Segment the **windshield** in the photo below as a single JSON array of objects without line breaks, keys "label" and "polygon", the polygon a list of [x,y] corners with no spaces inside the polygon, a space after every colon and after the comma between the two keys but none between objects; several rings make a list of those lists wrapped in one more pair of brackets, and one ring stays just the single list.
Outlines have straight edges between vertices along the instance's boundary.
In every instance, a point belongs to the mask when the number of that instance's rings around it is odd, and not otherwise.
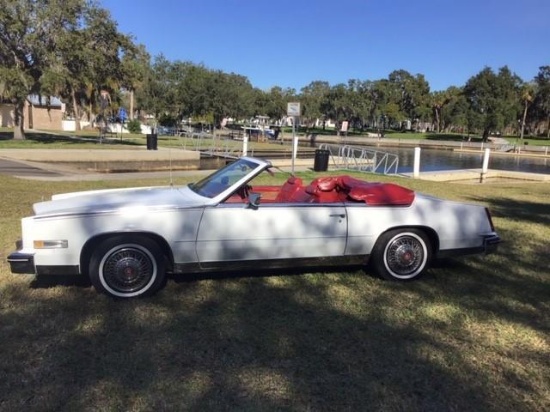
[{"label": "windshield", "polygon": [[253,170],[258,167],[257,163],[244,159],[239,159],[238,161],[234,162],[199,181],[196,183],[189,184],[189,188],[201,196],[212,198],[218,195],[247,175]]}]

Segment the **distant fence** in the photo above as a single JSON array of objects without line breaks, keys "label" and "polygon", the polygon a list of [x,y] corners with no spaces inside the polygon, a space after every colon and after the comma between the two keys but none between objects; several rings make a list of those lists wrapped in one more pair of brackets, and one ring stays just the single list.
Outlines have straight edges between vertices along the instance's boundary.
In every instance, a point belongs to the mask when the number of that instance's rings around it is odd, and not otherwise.
[{"label": "distant fence", "polygon": [[327,150],[333,167],[339,169],[355,170],[375,173],[388,174],[396,174],[399,166],[399,159],[398,155],[357,146],[343,145],[321,144],[319,147],[320,150]]}]

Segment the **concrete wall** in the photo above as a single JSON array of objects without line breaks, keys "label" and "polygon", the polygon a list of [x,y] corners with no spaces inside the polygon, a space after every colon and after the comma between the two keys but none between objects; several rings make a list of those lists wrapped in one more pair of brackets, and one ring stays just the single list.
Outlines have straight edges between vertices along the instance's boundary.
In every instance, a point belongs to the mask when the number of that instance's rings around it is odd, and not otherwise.
[{"label": "concrete wall", "polygon": [[26,107],[25,128],[43,130],[62,130],[62,122],[63,114],[61,108],[57,107],[34,106],[27,103]]},{"label": "concrete wall", "polygon": [[14,125],[14,115],[13,106],[11,105],[4,104],[0,104],[0,127],[13,127]]},{"label": "concrete wall", "polygon": [[[52,107],[48,108],[44,106],[32,106],[27,101],[25,108],[24,128],[27,129],[58,130],[62,130],[62,120],[63,114],[60,107]],[[5,104],[0,104],[0,127],[14,127],[14,109],[13,105]]]}]

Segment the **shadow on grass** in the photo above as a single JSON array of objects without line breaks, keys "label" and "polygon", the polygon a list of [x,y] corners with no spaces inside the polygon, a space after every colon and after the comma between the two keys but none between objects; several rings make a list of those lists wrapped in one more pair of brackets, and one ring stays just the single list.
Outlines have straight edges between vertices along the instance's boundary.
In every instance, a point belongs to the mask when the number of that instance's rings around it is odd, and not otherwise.
[{"label": "shadow on grass", "polygon": [[77,275],[73,276],[67,275],[40,275],[42,276],[37,276],[30,282],[30,287],[34,289],[47,289],[60,286],[67,287],[81,287],[86,288],[91,286],[90,280],[85,276],[81,276]]},{"label": "shadow on grass", "polygon": [[[322,274],[333,273],[335,269],[334,267],[321,267],[311,268],[279,269],[275,269],[234,271],[216,271],[204,273],[172,274],[167,274],[167,280],[179,284],[186,284],[210,280],[233,280],[247,278],[265,278],[281,276],[299,276],[313,272]],[[29,286],[33,289],[49,289],[57,287],[62,287],[71,288],[75,287],[88,288],[92,286],[91,282],[86,276],[80,275],[41,275],[34,277]],[[361,267],[347,267],[348,271],[361,270]]]},{"label": "shadow on grass", "polygon": [[[170,275],[170,280],[171,280],[178,284],[182,284],[208,280],[226,280],[244,278],[265,278],[281,276],[299,276],[313,272],[323,274],[332,273],[335,271],[335,267],[311,267],[307,268],[279,269],[246,270],[226,271],[216,271],[205,273],[191,273],[183,275]],[[360,267],[346,267],[347,270],[360,270]]]},{"label": "shadow on grass", "polygon": [[462,142],[466,141],[479,143],[482,142],[482,138],[478,137],[471,136],[471,137],[461,135],[451,134],[442,134],[434,133],[426,135],[426,140],[443,141],[447,141]]},{"label": "shadow on grass", "polygon": [[0,141],[11,140],[13,139],[13,132],[10,132],[0,131]]},{"label": "shadow on grass", "polygon": [[[42,144],[46,145],[63,143],[64,145],[88,143],[98,143],[129,146],[143,146],[143,144],[135,141],[122,139],[119,137],[105,137],[101,143],[98,135],[65,136],[50,133],[36,132],[30,132],[28,130],[25,134],[25,140],[38,144]],[[13,132],[0,132],[0,141],[6,141],[13,140]]]},{"label": "shadow on grass", "polygon": [[[276,282],[262,276],[247,278],[228,278],[175,285],[151,299],[120,302],[90,294],[88,290],[73,290],[56,298],[37,297],[8,316],[2,315],[4,351],[12,354],[9,362],[0,365],[8,378],[1,381],[2,405],[8,410],[24,406],[33,410],[79,409],[93,403],[98,409],[112,409],[126,402],[128,395],[145,410],[157,409],[224,410],[364,410],[368,408],[421,410],[490,409],[488,384],[464,360],[462,354],[442,339],[431,335],[413,322],[396,322],[391,313],[407,288],[390,286],[354,273],[341,275],[284,276]],[[343,311],[334,301],[333,288],[350,292],[351,307]],[[450,373],[446,366],[449,362],[460,364],[459,373]],[[436,294],[437,283],[433,277],[425,287]],[[15,350],[25,344],[25,350]]]},{"label": "shadow on grass", "polygon": [[550,202],[541,202],[521,201],[509,199],[497,198],[485,198],[482,200],[490,204],[490,208],[495,217],[503,217],[522,221],[528,223],[539,223],[550,227]]},{"label": "shadow on grass", "polygon": [[[471,261],[448,259],[437,263],[422,281],[402,284],[381,281],[352,270],[336,274],[296,270],[281,275],[280,271],[252,271],[181,277],[153,298],[119,301],[98,295],[83,284],[50,297],[38,295],[15,311],[0,315],[5,353],[11,353],[10,361],[0,360],[0,366],[8,378],[0,381],[1,402],[6,409],[79,409],[91,404],[100,409],[112,409],[125,403],[130,395],[143,409],[238,410],[360,410],[371,409],[398,410],[496,410],[504,404],[515,410],[527,410],[516,390],[533,391],[529,382],[501,381],[484,368],[473,367],[460,343],[477,347],[475,356],[487,361],[479,351],[481,345],[444,322],[417,317],[418,306],[455,304],[467,313],[482,311],[485,315],[532,323],[512,305],[503,307],[494,297],[519,291],[523,299],[535,291],[521,286],[521,280],[502,275],[493,265],[472,265]],[[539,356],[523,350],[522,355],[538,362]],[[542,289],[534,297],[547,293]]]}]

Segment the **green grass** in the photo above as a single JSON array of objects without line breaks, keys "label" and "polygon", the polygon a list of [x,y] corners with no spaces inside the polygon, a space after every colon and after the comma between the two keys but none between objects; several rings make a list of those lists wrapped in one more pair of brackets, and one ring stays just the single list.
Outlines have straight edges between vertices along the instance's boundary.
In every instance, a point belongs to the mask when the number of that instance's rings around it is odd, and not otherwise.
[{"label": "green grass", "polygon": [[[152,298],[120,302],[97,294],[85,280],[63,279],[42,281],[29,276],[11,274],[5,260],[20,232],[20,218],[30,213],[32,203],[60,192],[120,186],[162,184],[166,181],[37,182],[0,176],[0,330],[2,339],[0,357],[0,411],[89,410],[215,410],[246,411],[279,410],[304,411],[340,410],[479,411],[541,411],[550,409],[549,323],[550,269],[550,183],[465,185],[376,177],[381,180],[393,180],[417,190],[447,198],[484,204],[493,210],[495,224],[504,241],[497,254],[456,259],[439,263],[420,281],[400,284],[381,281],[358,269],[330,272],[292,271],[276,272],[260,270],[237,274],[189,275],[168,281],[167,287]],[[310,171],[302,175],[306,181],[318,175]]]},{"label": "green grass", "polygon": [[[0,128],[0,149],[26,149],[41,148],[60,149],[64,148],[79,149],[134,149],[146,146],[146,136],[142,134],[127,134],[115,136],[107,136],[108,140],[100,144],[98,132],[94,130],[87,130],[76,132],[42,132],[26,131],[26,140],[13,140],[13,130],[9,128]],[[431,140],[445,142],[464,142],[464,135],[455,133],[406,133],[387,130],[384,139],[391,140]],[[184,137],[159,135],[158,140],[158,147],[182,147],[191,148],[197,144],[197,139]],[[522,142],[515,136],[503,136],[512,145],[550,146],[550,140],[543,138],[524,138]],[[255,142],[249,141],[249,150],[258,150],[276,147],[280,148],[279,142]],[[307,134],[332,135],[336,134],[335,130],[310,129]],[[478,143],[482,141],[481,137],[472,135],[469,141]],[[284,135],[288,140],[292,135],[292,129],[285,129]],[[296,133],[304,139],[306,135],[305,130],[300,130]],[[358,133],[350,132],[349,136],[362,136]],[[210,140],[206,139],[204,145]],[[240,143],[235,140],[235,144]]]},{"label": "green grass", "polygon": [[35,132],[27,131],[25,134],[25,140],[13,140],[13,131],[6,128],[0,128],[0,149],[104,149],[111,149],[115,146],[120,146],[125,149],[135,148],[146,145],[146,140],[144,135],[124,135],[124,139],[116,138],[110,139],[111,144],[100,144],[99,137],[97,131],[82,131],[77,133],[67,132]]},{"label": "green grass", "polygon": [[[7,128],[0,128],[0,149],[87,149],[111,150],[122,149],[126,150],[137,149],[143,149],[147,144],[147,136],[140,134],[127,134],[115,136],[107,136],[107,139],[100,142],[97,131],[61,132],[42,132],[26,131],[26,140],[13,140],[13,131]],[[200,140],[186,137],[158,135],[157,139],[158,147],[172,147],[192,149],[200,142],[205,147],[209,147],[212,143],[212,139],[204,139]],[[286,150],[291,153],[290,142],[286,141],[283,147],[280,143],[251,141],[248,144],[249,150],[276,148]],[[235,146],[242,147],[242,142],[236,140],[228,142]],[[226,142],[218,141],[218,146],[222,147]]]},{"label": "green grass", "polygon": [[[389,129],[384,131],[384,139],[409,140],[432,140],[446,142],[461,142],[469,138],[471,142],[482,142],[481,135],[458,133],[412,132],[402,132]],[[550,139],[543,137],[538,137],[526,136],[522,141],[516,136],[501,136],[505,139],[512,145],[517,144],[522,145],[524,144],[536,146],[550,146]],[[308,129],[300,128],[299,132],[303,137],[307,134],[328,135],[336,136],[336,132],[334,129],[310,128]],[[362,133],[358,131],[351,130],[347,136],[359,137],[368,133],[366,132]],[[285,128],[287,134],[293,133],[291,129]],[[376,134],[379,131],[369,131]]]}]

